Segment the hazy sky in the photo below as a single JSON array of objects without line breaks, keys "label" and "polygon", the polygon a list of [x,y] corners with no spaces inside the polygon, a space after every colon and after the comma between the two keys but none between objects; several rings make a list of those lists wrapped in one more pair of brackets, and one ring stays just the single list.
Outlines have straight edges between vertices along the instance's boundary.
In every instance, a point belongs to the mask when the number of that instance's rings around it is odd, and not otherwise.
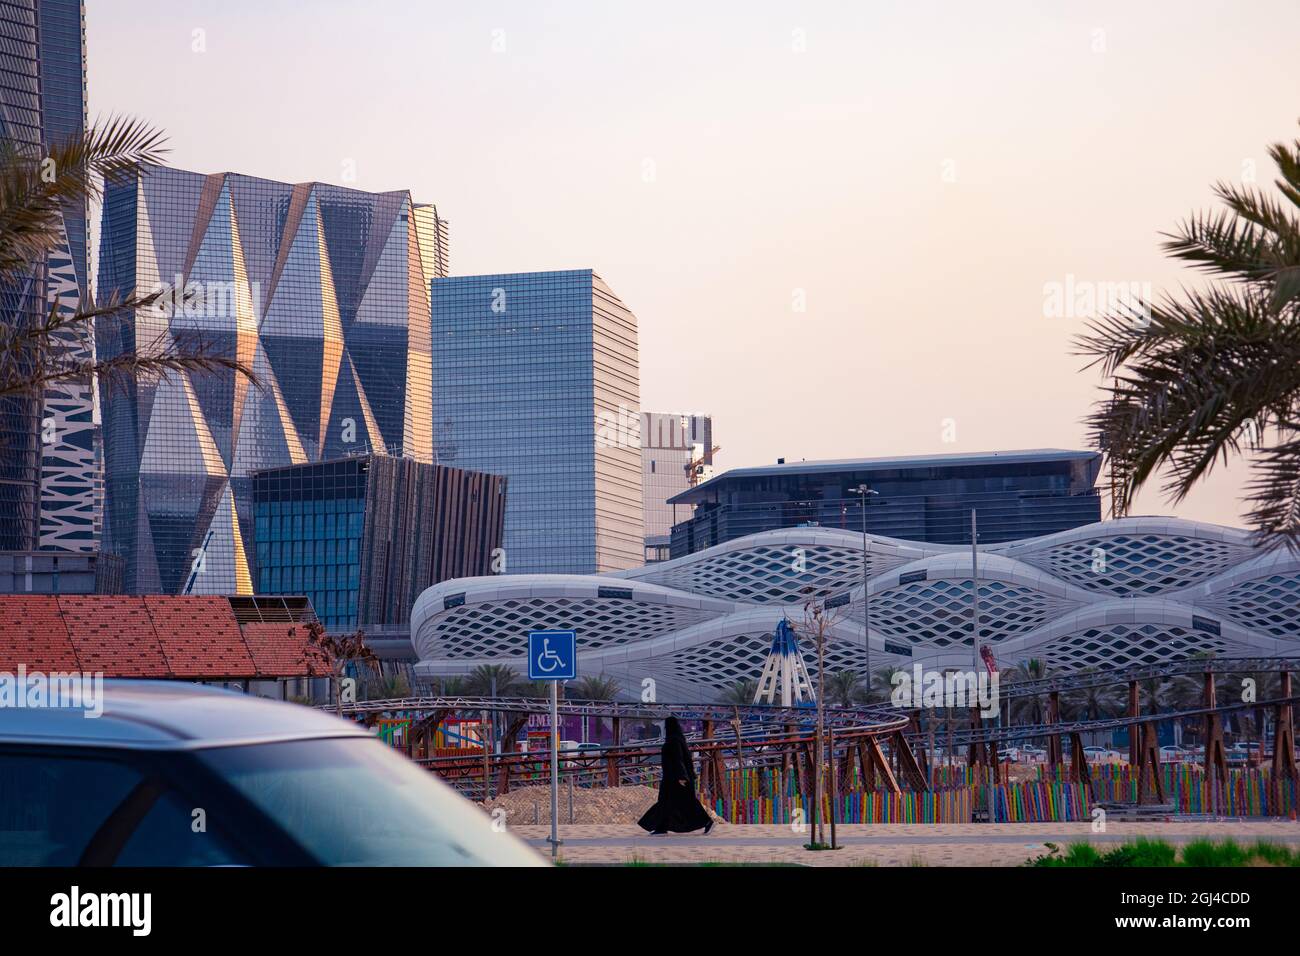
[{"label": "hazy sky", "polygon": [[[1158,235],[1194,209],[1211,206],[1215,179],[1272,178],[1265,145],[1300,134],[1300,2],[938,2],[930,3],[622,2],[289,2],[285,0],[86,0],[91,115],[128,111],[168,131],[175,165],[204,172],[230,170],[293,182],[319,180],[374,190],[408,188],[450,220],[454,274],[595,267],[639,317],[643,409],[713,413],[720,468],[794,459],[1084,445],[1084,416],[1099,382],[1069,350],[1087,304],[1054,311],[1050,292],[1175,288],[1193,277],[1161,257]],[[1220,473],[1177,514],[1237,525],[1235,476]],[[1157,494],[1147,495],[1139,511],[1170,513]]]}]

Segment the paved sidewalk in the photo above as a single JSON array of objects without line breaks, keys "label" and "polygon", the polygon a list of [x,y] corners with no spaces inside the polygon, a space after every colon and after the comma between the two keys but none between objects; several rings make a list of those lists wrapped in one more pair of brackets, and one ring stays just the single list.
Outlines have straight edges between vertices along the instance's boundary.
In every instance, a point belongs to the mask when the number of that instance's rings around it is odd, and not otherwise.
[{"label": "paved sidewalk", "polygon": [[[625,863],[633,860],[656,863],[742,862],[747,863],[791,863],[820,866],[1015,866],[1046,852],[1045,843],[1081,842],[1118,843],[1145,835],[1178,843],[1201,837],[1251,842],[1261,839],[1300,845],[1300,824],[1288,821],[1197,821],[1189,822],[1118,822],[1109,824],[1104,833],[1092,833],[1091,823],[995,824],[848,824],[837,827],[839,851],[809,852],[801,846],[811,838],[782,824],[717,825],[711,834],[650,836],[635,825],[611,824],[561,825],[560,860],[575,863]],[[512,831],[544,853],[549,853],[549,826],[513,826]]]}]

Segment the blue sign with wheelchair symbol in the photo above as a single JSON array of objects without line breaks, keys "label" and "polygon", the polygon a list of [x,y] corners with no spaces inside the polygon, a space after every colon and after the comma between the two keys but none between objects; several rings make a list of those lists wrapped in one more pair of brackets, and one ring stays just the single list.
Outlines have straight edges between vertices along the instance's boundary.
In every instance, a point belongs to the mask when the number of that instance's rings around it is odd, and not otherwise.
[{"label": "blue sign with wheelchair symbol", "polygon": [[576,678],[576,632],[571,630],[544,630],[528,632],[528,680],[568,680]]}]

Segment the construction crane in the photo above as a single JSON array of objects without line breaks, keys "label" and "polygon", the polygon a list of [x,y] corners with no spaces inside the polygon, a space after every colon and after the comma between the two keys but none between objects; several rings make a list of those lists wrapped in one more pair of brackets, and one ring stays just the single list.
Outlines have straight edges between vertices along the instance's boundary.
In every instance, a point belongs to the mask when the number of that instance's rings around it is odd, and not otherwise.
[{"label": "construction crane", "polygon": [[209,529],[204,538],[202,546],[194,551],[194,559],[192,563],[191,572],[188,577],[182,593],[190,596],[197,580],[198,575],[204,568],[208,547],[215,533],[212,529]]},{"label": "construction crane", "polygon": [[691,452],[689,460],[685,467],[689,487],[694,487],[702,481],[711,477],[712,457],[721,450],[721,446],[715,445],[706,453],[704,444],[696,443],[691,446]]}]

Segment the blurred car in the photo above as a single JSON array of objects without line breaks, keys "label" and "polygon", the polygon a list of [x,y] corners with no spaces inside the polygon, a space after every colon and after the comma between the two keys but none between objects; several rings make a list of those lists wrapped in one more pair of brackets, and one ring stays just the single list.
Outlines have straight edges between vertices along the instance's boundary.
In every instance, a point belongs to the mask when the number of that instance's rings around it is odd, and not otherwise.
[{"label": "blurred car", "polygon": [[998,759],[1003,762],[1016,763],[1020,761],[1021,755],[1021,749],[1017,747],[1009,747],[998,750]]},{"label": "blurred car", "polygon": [[1226,760],[1230,763],[1256,763],[1260,760],[1262,751],[1259,742],[1253,742],[1238,741],[1226,750],[1225,754]]},{"label": "blurred car", "polygon": [[1086,758],[1089,762],[1108,763],[1113,763],[1120,762],[1123,758],[1119,752],[1106,747],[1094,746],[1091,746],[1082,748]]},{"label": "blurred car", "polygon": [[307,707],[182,682],[104,681],[101,716],[76,707],[0,707],[0,866],[204,866],[545,865],[545,861],[522,841],[493,827],[491,819],[429,772],[408,761],[359,725]]},{"label": "blurred car", "polygon": [[1162,746],[1159,751],[1161,763],[1174,763],[1189,762],[1192,758],[1192,753],[1188,750],[1179,746]]},{"label": "blurred car", "polygon": [[1020,759],[1026,762],[1038,762],[1047,760],[1047,753],[1046,749],[1028,745],[1020,748]]}]

